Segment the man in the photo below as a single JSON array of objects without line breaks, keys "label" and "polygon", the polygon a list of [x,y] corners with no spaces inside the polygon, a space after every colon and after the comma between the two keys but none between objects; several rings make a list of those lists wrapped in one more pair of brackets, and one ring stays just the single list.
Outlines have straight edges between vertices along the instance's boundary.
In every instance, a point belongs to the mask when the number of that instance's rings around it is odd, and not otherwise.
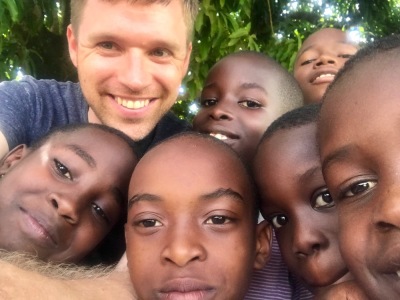
[{"label": "man", "polygon": [[23,143],[29,144],[49,131],[53,127],[71,123],[80,123],[85,122],[102,123],[122,130],[139,144],[143,154],[147,148],[156,142],[176,133],[185,130],[188,125],[168,112],[177,98],[180,83],[187,71],[192,47],[190,39],[197,7],[196,0],[167,0],[149,1],[145,0],[133,1],[71,0],[71,23],[67,30],[70,57],[78,72],[80,84],[47,80],[36,80],[31,77],[26,77],[21,81],[3,82],[0,86],[0,157],[16,145]]},{"label": "man", "polygon": [[[29,144],[46,133],[52,128],[66,124],[86,122],[101,123],[120,129],[137,141],[143,154],[154,143],[176,133],[187,129],[187,124],[182,122],[168,112],[176,99],[180,84],[187,71],[192,47],[190,39],[198,4],[196,0],[139,0],[135,1],[119,0],[115,1],[95,0],[71,0],[71,23],[67,31],[69,50],[72,62],[77,67],[80,85],[71,83],[61,83],[49,80],[36,80],[29,76],[18,82],[5,82],[0,84],[0,157],[16,145],[22,143]],[[4,262],[0,262],[0,299],[78,299],[132,299],[134,294],[126,267],[126,261],[120,261],[120,268],[109,276],[96,279],[62,281],[43,277],[38,273],[24,270]]]}]

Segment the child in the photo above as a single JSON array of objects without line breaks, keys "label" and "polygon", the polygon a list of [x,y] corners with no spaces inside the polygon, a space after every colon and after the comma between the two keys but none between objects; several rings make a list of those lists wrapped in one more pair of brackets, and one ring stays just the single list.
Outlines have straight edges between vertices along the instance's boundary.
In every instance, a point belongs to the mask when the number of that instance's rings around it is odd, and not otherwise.
[{"label": "child", "polygon": [[120,220],[124,214],[129,180],[137,159],[129,138],[116,130],[102,125],[87,124],[83,125],[72,125],[57,129],[30,147],[23,145],[18,146],[12,150],[3,158],[0,167],[0,248],[11,251],[18,251],[36,255],[40,260],[60,262],[79,262],[92,251]]},{"label": "child", "polygon": [[283,258],[292,274],[305,283],[314,295],[321,294],[332,285],[351,279],[346,266],[343,261],[339,251],[337,213],[323,178],[316,143],[316,125],[319,109],[319,105],[312,104],[296,109],[285,114],[270,125],[263,137],[254,160],[254,175],[261,199],[261,211],[265,219],[269,221],[274,228]]},{"label": "child", "polygon": [[332,81],[339,70],[349,58],[357,52],[358,46],[350,39],[348,34],[340,29],[330,28],[323,28],[310,35],[303,43],[298,53],[294,66],[294,76],[298,82],[303,92],[305,104],[320,102],[327,88]]},{"label": "child", "polygon": [[253,267],[262,268],[267,260],[272,229],[264,222],[257,226],[258,209],[251,179],[244,165],[234,151],[223,143],[206,135],[187,133],[167,140],[149,151],[139,162],[132,176],[129,189],[128,220],[125,228],[128,264],[132,282],[139,299],[243,299],[249,283]]},{"label": "child", "polygon": [[400,267],[400,189],[400,154],[399,133],[400,107],[399,103],[400,87],[400,36],[396,35],[383,39],[359,51],[343,68],[324,97],[319,126],[318,138],[323,171],[325,179],[339,212],[340,248],[344,259],[355,278],[371,299],[400,299],[399,273]]},{"label": "child", "polygon": [[[301,90],[291,74],[269,57],[260,53],[249,51],[241,51],[229,55],[217,62],[211,69],[206,79],[205,85],[200,97],[201,109],[193,120],[194,129],[203,133],[209,134],[221,140],[229,145],[249,164],[252,160],[261,137],[270,123],[282,114],[294,108],[301,106],[303,101]],[[271,258],[265,269],[254,271],[253,280],[245,300],[270,299],[283,300],[292,298],[293,289],[302,289],[296,285],[290,286],[288,279],[288,271],[282,260],[275,238],[273,236],[271,250]]]},{"label": "child", "polygon": [[302,105],[302,98],[301,91],[293,76],[276,62],[264,54],[248,51],[242,51],[228,55],[216,63],[211,69],[207,77],[200,98],[201,109],[195,117],[193,121],[194,130],[211,135],[222,140],[233,148],[246,162],[250,162],[254,155],[256,147],[262,135],[270,123],[285,112]]}]

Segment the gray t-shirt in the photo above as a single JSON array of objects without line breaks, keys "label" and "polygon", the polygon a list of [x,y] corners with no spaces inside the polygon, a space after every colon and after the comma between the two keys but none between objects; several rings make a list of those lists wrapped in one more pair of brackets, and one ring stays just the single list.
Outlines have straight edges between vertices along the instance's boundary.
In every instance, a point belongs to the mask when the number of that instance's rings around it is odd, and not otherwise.
[{"label": "gray t-shirt", "polygon": [[[53,128],[69,124],[88,122],[88,106],[78,83],[68,82],[60,82],[53,80],[38,80],[30,76],[25,76],[19,81],[5,81],[0,83],[0,130],[5,136],[10,149],[20,144],[25,144],[29,145],[46,134]],[[160,121],[151,133],[141,141],[137,143],[140,157],[152,146],[162,140],[180,132],[190,130],[191,126],[188,122],[178,119],[173,113],[168,112]]]}]

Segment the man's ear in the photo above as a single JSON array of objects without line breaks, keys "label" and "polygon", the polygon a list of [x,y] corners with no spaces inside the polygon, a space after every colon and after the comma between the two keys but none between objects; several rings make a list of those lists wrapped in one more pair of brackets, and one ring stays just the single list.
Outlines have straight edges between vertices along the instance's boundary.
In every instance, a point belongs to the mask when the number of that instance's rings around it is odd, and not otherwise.
[{"label": "man's ear", "polygon": [[71,23],[67,28],[67,32],[66,32],[68,44],[68,47],[70,58],[74,66],[77,67],[78,62],[77,61],[78,41],[76,35],[76,34],[73,29]]},{"label": "man's ear", "polygon": [[256,229],[257,233],[256,240],[257,238],[256,245],[256,254],[254,264],[254,269],[262,269],[266,265],[269,260],[270,256],[272,239],[272,227],[268,221],[264,220],[258,224]]},{"label": "man's ear", "polygon": [[19,162],[28,152],[28,148],[25,144],[21,144],[16,147],[9,152],[1,159],[0,164],[0,174],[6,174],[9,169],[13,167],[13,165]]}]

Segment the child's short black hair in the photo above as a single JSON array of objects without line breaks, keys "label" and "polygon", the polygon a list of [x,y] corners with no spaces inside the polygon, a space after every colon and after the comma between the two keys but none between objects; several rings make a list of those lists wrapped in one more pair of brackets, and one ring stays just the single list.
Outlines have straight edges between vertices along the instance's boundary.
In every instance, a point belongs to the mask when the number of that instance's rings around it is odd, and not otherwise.
[{"label": "child's short black hair", "polygon": [[314,104],[309,104],[290,111],[284,114],[273,122],[271,124],[267,129],[263,135],[261,139],[260,144],[264,141],[272,136],[276,131],[282,130],[300,127],[312,123],[316,123],[318,119],[321,105],[320,103],[312,103]]},{"label": "child's short black hair", "polygon": [[265,66],[265,69],[274,72],[274,79],[277,83],[277,90],[279,91],[278,100],[280,102],[283,113],[303,105],[303,95],[299,85],[292,74],[288,72],[285,68],[276,61],[267,55],[259,52],[247,50],[242,51],[232,53],[223,58],[232,57],[252,57],[257,60],[261,66]]},{"label": "child's short black hair", "polygon": [[390,53],[391,51],[395,51],[400,60],[400,35],[398,34],[384,37],[373,42],[367,45],[361,49],[352,57],[348,60],[340,71],[339,71],[334,80],[328,88],[324,96],[322,101],[324,101],[327,95],[330,91],[334,90],[339,83],[343,81],[346,76],[346,74],[353,70],[360,62],[373,60],[377,55]]}]

